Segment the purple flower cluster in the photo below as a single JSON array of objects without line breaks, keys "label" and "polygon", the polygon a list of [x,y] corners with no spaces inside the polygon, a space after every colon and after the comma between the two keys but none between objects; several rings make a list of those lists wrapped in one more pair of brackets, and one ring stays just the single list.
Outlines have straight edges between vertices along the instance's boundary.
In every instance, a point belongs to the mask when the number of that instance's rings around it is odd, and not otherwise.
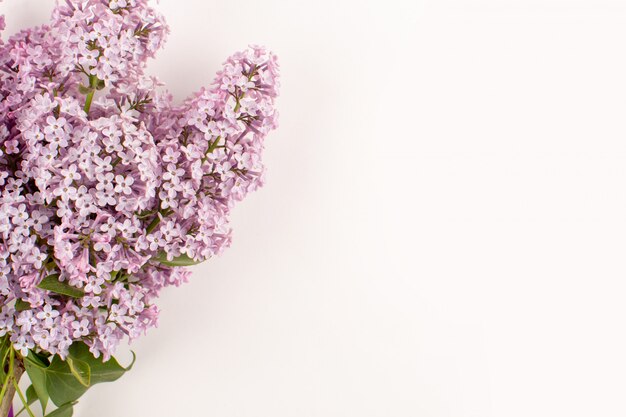
[{"label": "purple flower cluster", "polygon": [[278,67],[274,56],[257,46],[229,58],[212,86],[197,93],[181,105],[175,105],[157,80],[144,74],[145,63],[163,45],[168,29],[162,17],[143,0],[69,0],[56,6],[50,24],[20,32],[0,44],[0,306],[0,336],[9,334],[15,348],[25,356],[30,348],[65,357],[73,341],[84,341],[93,353],[108,358],[124,338],[135,338],[157,323],[158,310],[154,303],[162,287],[183,283],[190,274],[185,267],[219,254],[230,243],[229,212],[233,205],[262,184],[264,170],[261,159],[264,137],[277,126],[274,105],[278,84]]}]

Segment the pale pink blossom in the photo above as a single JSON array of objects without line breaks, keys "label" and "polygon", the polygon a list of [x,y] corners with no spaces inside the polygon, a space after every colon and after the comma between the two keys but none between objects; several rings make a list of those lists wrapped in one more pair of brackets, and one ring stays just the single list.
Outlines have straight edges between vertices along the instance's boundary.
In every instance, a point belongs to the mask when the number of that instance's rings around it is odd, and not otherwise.
[{"label": "pale pink blossom", "polygon": [[[196,93],[177,106],[158,80],[145,74],[146,63],[164,43],[168,30],[163,17],[143,0],[86,0],[57,2],[50,24],[23,31],[0,43],[0,141],[0,337],[8,334],[15,349],[26,356],[30,349],[66,357],[72,342],[84,341],[95,355],[109,358],[123,340],[136,338],[158,323],[156,302],[163,287],[180,285],[188,280],[189,270],[172,262],[198,263],[222,253],[232,240],[228,219],[234,204],[262,185],[264,170],[262,159],[264,138],[277,124],[278,65],[275,56],[256,45],[227,59],[212,85]],[[42,282],[56,281],[66,290],[50,291]]]}]

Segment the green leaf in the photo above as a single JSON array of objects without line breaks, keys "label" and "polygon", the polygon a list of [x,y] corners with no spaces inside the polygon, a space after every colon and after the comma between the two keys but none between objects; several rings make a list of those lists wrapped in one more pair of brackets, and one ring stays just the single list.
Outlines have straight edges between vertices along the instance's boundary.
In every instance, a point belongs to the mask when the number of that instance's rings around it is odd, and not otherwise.
[{"label": "green leaf", "polygon": [[[8,336],[3,336],[5,337],[0,338],[0,363],[4,364],[8,364],[8,357],[10,345],[10,341]],[[0,381],[5,381],[6,377],[6,374],[4,366],[0,366]]]},{"label": "green leaf", "polygon": [[59,274],[55,274],[44,278],[38,286],[38,288],[50,291],[55,293],[64,295],[76,298],[80,298],[84,296],[84,292],[83,291],[64,282],[59,281]]},{"label": "green leaf", "polygon": [[85,362],[81,360],[73,358],[71,356],[67,358],[67,363],[69,367],[71,372],[78,381],[85,387],[89,387],[91,383],[91,370],[89,365]]},{"label": "green leaf", "polygon": [[110,274],[110,281],[113,282],[115,281],[120,271],[118,270],[114,271],[113,270]]},{"label": "green leaf", "polygon": [[31,350],[28,355],[27,359],[31,360],[35,365],[38,365],[42,367],[48,367],[50,364],[49,358],[50,354],[38,353]]},{"label": "green leaf", "polygon": [[[102,358],[95,358],[84,343],[75,343],[70,347],[68,359],[64,361],[56,355],[49,367],[44,370],[46,378],[46,387],[52,401],[58,406],[78,400],[91,386],[100,383],[116,381],[128,370],[124,368],[113,358],[104,363]],[[89,373],[87,379],[87,368]],[[89,384],[85,384],[88,379]]]},{"label": "green leaf", "polygon": [[85,85],[80,84],[79,86],[79,90],[80,94],[86,95],[93,91],[93,89],[89,87],[83,86]]},{"label": "green leaf", "polygon": [[[91,369],[91,385],[107,382],[112,382],[118,379],[131,369],[134,363],[134,359],[130,366],[125,368],[120,365],[115,358],[111,358],[108,362],[104,362],[102,357],[96,359],[89,350],[89,347],[83,343],[75,343],[69,348],[70,356],[75,360],[80,360],[87,363]],[[135,356],[133,352],[133,357]]]},{"label": "green leaf", "polygon": [[52,412],[51,413],[46,415],[46,417],[72,417],[73,413],[73,408],[74,402],[70,403],[68,403],[63,405]]},{"label": "green leaf", "polygon": [[104,80],[98,80],[97,86],[97,90],[100,90],[104,89],[106,85]]},{"label": "green leaf", "polygon": [[15,305],[15,310],[19,312],[31,309],[32,307],[30,303],[22,300],[21,299],[17,299]]},{"label": "green leaf", "polygon": [[86,392],[88,388],[79,382],[72,372],[67,362],[62,360],[56,355],[50,366],[44,370],[46,378],[46,387],[52,401],[58,406],[77,400]]},{"label": "green leaf", "polygon": [[26,394],[27,404],[30,405],[34,403],[38,400],[38,397],[33,385],[31,385],[26,389]]},{"label": "green leaf", "polygon": [[44,414],[49,398],[46,383],[46,375],[45,370],[47,366],[43,361],[31,352],[29,354],[24,362],[27,373],[31,381],[33,389],[34,389],[41,404]]},{"label": "green leaf", "polygon": [[174,260],[169,261],[165,252],[163,252],[153,258],[153,259],[164,265],[169,266],[175,267],[186,266],[191,266],[199,264],[204,261],[197,261],[191,258],[187,254],[183,254],[178,257],[173,259]]}]

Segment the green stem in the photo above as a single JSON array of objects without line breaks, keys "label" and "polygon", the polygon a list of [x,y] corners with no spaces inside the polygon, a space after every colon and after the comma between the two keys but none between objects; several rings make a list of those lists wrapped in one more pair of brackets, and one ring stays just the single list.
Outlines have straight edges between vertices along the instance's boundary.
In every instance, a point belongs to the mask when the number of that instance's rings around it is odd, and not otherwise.
[{"label": "green stem", "polygon": [[91,90],[93,91],[89,92],[86,98],[86,100],[84,108],[85,113],[89,114],[90,109],[93,99],[95,91]]},{"label": "green stem", "polygon": [[[7,416],[11,407],[15,393],[15,386],[19,381],[24,371],[24,368],[20,359],[15,357],[15,352],[12,346],[10,346],[8,355],[9,357],[8,371],[5,378],[0,395],[0,416],[3,417]],[[3,360],[1,367],[5,365]]]},{"label": "green stem", "polygon": [[28,405],[28,403],[24,395],[19,387],[18,383],[14,380],[13,383],[14,386],[18,395],[30,417],[35,417],[34,413],[32,411]]},{"label": "green stem", "polygon": [[[241,106],[241,102],[239,101],[245,97],[245,93],[242,93],[241,96],[236,95],[235,97],[236,101],[236,105],[234,109],[235,114],[239,110]],[[248,78],[249,83],[252,79],[256,74],[257,69],[256,65],[251,69],[250,73],[247,78]]]},{"label": "green stem", "polygon": [[98,85],[98,80],[97,76],[91,75],[89,76],[90,86],[90,90],[86,97],[86,100],[84,108],[85,113],[89,114],[89,113],[95,93],[96,90]]},{"label": "green stem", "polygon": [[210,141],[207,151],[206,151],[204,156],[201,161],[202,165],[203,164],[208,160],[208,155],[210,154],[218,148],[218,145],[221,138],[221,136],[219,136],[211,143]]},{"label": "green stem", "polygon": [[149,235],[159,224],[161,220],[160,215],[159,217],[158,212],[156,216],[153,220],[149,225],[146,230],[146,234]]},{"label": "green stem", "polygon": [[[4,398],[10,383],[10,380],[13,374],[13,357],[14,353],[11,347],[9,350],[9,368],[7,372],[6,377],[3,384],[2,389],[0,392],[0,400],[3,400]],[[4,365],[4,360],[2,365],[3,367]]]}]

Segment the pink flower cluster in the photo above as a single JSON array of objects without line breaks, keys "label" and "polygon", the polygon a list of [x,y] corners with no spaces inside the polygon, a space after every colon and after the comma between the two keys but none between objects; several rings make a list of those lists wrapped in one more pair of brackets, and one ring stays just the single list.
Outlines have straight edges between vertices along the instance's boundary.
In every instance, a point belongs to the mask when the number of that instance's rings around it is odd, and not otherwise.
[{"label": "pink flower cluster", "polygon": [[162,287],[184,283],[189,273],[183,265],[200,262],[220,253],[230,243],[229,212],[235,203],[262,184],[264,170],[261,159],[264,137],[276,126],[277,64],[274,56],[257,46],[229,58],[213,84],[176,107],[157,80],[144,74],[145,63],[163,45],[168,29],[162,17],[143,0],[69,0],[56,6],[50,24],[20,32],[0,44],[0,306],[0,336],[9,334],[14,345],[25,356],[30,348],[65,357],[73,341],[84,341],[94,354],[108,358],[124,338],[135,338],[156,324],[158,312],[154,303]]}]

